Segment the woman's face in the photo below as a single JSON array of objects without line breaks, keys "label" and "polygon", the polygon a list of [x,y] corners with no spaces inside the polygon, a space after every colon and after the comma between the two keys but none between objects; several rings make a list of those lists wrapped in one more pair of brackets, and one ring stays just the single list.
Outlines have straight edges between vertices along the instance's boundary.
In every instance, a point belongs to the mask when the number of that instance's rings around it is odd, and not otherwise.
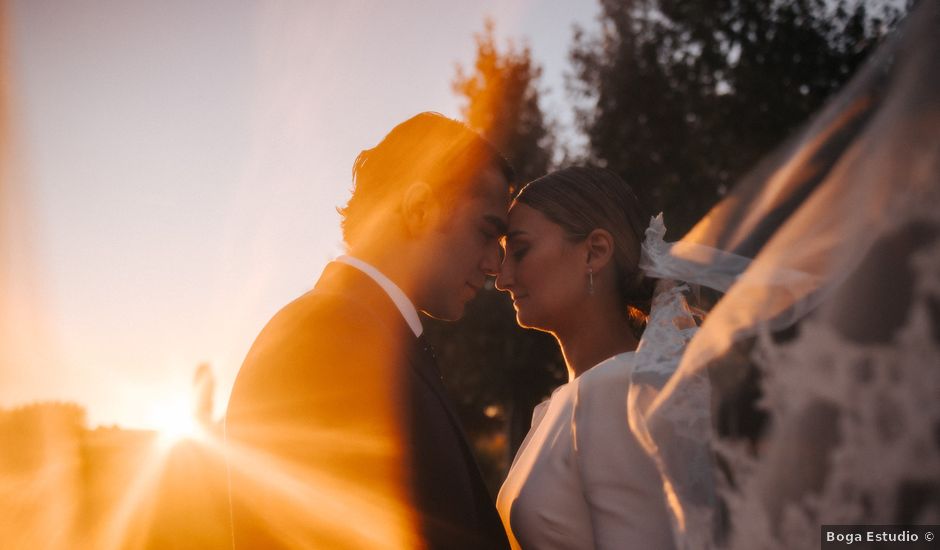
[{"label": "woman's face", "polygon": [[517,321],[520,326],[554,332],[573,320],[573,313],[587,296],[587,251],[585,246],[570,240],[563,229],[540,212],[522,203],[516,203],[509,212],[505,253],[496,281],[497,289],[510,292],[517,314]]}]

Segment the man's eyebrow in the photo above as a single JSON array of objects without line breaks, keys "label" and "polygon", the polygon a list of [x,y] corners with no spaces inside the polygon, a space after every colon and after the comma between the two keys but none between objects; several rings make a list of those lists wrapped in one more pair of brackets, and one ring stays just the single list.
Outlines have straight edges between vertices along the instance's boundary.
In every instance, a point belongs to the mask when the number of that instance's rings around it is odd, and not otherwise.
[{"label": "man's eyebrow", "polygon": [[526,234],[526,232],[522,230],[516,230],[511,232],[506,235],[507,240],[515,238]]},{"label": "man's eyebrow", "polygon": [[497,216],[493,215],[485,215],[484,218],[487,222],[494,226],[495,229],[502,235],[506,233],[507,229],[506,222]]}]

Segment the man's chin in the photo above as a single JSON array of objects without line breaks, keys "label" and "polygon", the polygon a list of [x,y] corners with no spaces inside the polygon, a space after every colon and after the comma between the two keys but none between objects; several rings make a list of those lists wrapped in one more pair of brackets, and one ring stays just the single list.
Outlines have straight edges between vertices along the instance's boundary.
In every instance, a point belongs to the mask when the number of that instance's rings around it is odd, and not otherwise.
[{"label": "man's chin", "polygon": [[460,304],[444,309],[432,311],[423,310],[423,313],[434,319],[449,322],[459,321],[465,315],[465,303]]}]

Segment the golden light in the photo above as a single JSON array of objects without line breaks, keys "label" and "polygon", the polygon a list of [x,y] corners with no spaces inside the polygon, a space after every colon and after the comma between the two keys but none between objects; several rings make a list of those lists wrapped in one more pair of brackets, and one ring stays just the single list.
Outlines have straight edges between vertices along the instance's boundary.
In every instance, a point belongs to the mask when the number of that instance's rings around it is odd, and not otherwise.
[{"label": "golden light", "polygon": [[158,432],[161,443],[167,446],[171,446],[183,440],[196,440],[203,439],[205,434],[204,429],[196,419],[191,398],[187,393],[168,399],[155,408],[154,412],[151,416],[151,425]]}]

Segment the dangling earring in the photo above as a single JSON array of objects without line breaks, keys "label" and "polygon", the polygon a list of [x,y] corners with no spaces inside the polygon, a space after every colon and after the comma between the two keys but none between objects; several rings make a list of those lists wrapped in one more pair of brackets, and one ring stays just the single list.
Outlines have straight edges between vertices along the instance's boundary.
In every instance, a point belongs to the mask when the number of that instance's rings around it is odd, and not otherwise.
[{"label": "dangling earring", "polygon": [[589,295],[594,295],[595,291],[594,287],[593,274],[593,270],[589,265],[589,278],[588,291]]}]

